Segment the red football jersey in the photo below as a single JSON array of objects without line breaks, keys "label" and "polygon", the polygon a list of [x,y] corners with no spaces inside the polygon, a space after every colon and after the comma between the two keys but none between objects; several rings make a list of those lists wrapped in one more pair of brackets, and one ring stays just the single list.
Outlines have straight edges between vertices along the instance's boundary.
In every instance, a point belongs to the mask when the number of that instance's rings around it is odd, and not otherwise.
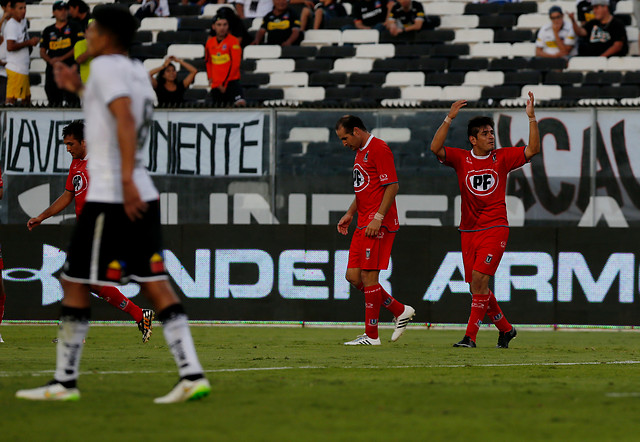
[{"label": "red football jersey", "polygon": [[66,190],[74,193],[75,199],[75,208],[76,216],[79,216],[85,203],[86,193],[89,183],[89,177],[86,169],[87,159],[74,159],[71,164],[65,188]]},{"label": "red football jersey", "polygon": [[503,226],[508,227],[508,223],[505,198],[507,177],[509,172],[526,164],[527,160],[524,153],[525,147],[509,147],[497,149],[484,157],[475,156],[472,151],[464,149],[445,147],[445,159],[442,163],[454,168],[457,174],[461,196],[461,221],[459,231],[476,231],[494,227]]},{"label": "red football jersey", "polygon": [[[390,149],[384,141],[371,136],[363,148],[358,150],[355,157],[353,172],[353,181],[358,215],[357,228],[365,228],[371,222],[380,207],[386,186],[398,182],[393,155]],[[388,231],[393,232],[398,231],[399,225],[395,199],[382,222],[382,226],[386,227]]]}]

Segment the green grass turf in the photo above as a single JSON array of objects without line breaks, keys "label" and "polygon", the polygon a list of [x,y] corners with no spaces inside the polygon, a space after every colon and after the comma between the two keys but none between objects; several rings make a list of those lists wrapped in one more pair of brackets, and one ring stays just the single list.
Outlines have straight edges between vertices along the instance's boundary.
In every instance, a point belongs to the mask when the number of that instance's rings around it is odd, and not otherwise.
[{"label": "green grass turf", "polygon": [[[57,332],[54,326],[6,326],[0,328],[6,343],[0,345],[0,440],[119,440],[232,440],[236,441],[431,440],[443,441],[462,440],[518,441],[527,440],[638,440],[640,436],[640,364],[604,364],[615,361],[640,361],[640,337],[636,331],[521,331],[508,350],[494,348],[498,332],[481,330],[477,349],[454,349],[450,345],[460,339],[463,331],[409,329],[398,343],[387,342],[392,331],[381,330],[382,347],[343,347],[342,342],[355,337],[361,331],[352,329],[233,327],[192,327],[193,334],[202,362],[212,383],[213,395],[199,402],[160,406],[151,401],[170,390],[178,376],[159,327],[149,343],[142,345],[136,327],[91,327],[84,350],[79,385],[83,397],[76,403],[36,403],[14,399],[16,389],[40,386],[52,377],[56,346],[50,342]],[[231,371],[254,368],[265,370]]]}]

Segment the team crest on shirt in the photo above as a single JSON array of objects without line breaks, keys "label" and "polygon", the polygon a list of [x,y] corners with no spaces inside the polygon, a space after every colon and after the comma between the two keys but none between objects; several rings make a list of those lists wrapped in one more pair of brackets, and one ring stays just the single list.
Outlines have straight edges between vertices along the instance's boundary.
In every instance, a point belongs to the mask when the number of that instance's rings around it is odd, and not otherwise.
[{"label": "team crest on shirt", "polygon": [[72,181],[75,193],[78,193],[86,187],[86,183],[81,174],[77,174],[73,176]]},{"label": "team crest on shirt", "polygon": [[499,180],[497,172],[491,169],[483,169],[485,170],[471,171],[468,172],[465,180],[467,187],[472,194],[479,196],[485,196],[490,194],[497,188]]},{"label": "team crest on shirt", "polygon": [[369,152],[366,152],[364,157],[363,162],[368,162],[368,158]]},{"label": "team crest on shirt", "polygon": [[493,256],[492,254],[488,254],[486,257],[485,262],[486,264],[490,264],[492,260]]},{"label": "team crest on shirt", "polygon": [[355,192],[359,192],[363,190],[368,186],[369,182],[369,177],[367,173],[360,165],[356,164],[353,170],[353,183]]}]

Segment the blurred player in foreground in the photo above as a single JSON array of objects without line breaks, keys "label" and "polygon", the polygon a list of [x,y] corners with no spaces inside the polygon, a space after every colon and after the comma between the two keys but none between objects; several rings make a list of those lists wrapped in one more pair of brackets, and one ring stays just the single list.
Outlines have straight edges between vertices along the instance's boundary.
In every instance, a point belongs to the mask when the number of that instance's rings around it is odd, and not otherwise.
[{"label": "blurred player in foreground", "polygon": [[[142,64],[129,58],[128,53],[138,26],[137,21],[126,8],[108,4],[95,7],[94,20],[87,30],[88,51],[94,58],[89,79],[83,94],[83,107],[86,124],[86,141],[89,160],[88,168],[91,181],[84,207],[76,225],[61,278],[64,291],[58,338],[56,368],[53,380],[43,387],[16,392],[16,397],[33,400],[78,400],[81,395],[76,385],[84,338],[89,327],[91,285],[108,285],[133,279],[139,283],[142,291],[153,303],[163,326],[164,335],[179,371],[180,380],[167,395],[154,399],[156,403],[182,402],[207,396],[211,389],[198,359],[186,315],[179,299],[169,283],[162,256],[159,195],[143,163],[143,148],[153,116],[154,93],[147,73]],[[57,62],[55,73],[57,84],[73,92],[82,92],[83,85],[76,69]]]},{"label": "blurred player in foreground", "polygon": [[444,143],[450,126],[462,107],[466,106],[466,100],[455,101],[431,142],[431,150],[443,164],[452,167],[456,171],[462,200],[461,222],[460,227],[465,279],[470,285],[472,297],[471,311],[465,335],[454,347],[476,347],[476,337],[486,313],[499,330],[497,348],[506,348],[517,332],[506,319],[489,287],[490,277],[494,275],[506,247],[509,231],[505,198],[507,177],[509,172],[524,165],[540,152],[540,137],[534,109],[534,95],[530,92],[525,111],[529,119],[529,144],[524,147],[495,148],[494,121],[489,117],[475,117],[468,121],[468,137],[472,150],[445,147]]},{"label": "blurred player in foreground", "polygon": [[[63,140],[73,159],[67,180],[64,193],[48,208],[38,216],[27,221],[27,226],[30,231],[50,217],[56,215],[67,207],[71,202],[75,200],[76,217],[79,217],[85,202],[89,182],[89,178],[86,168],[87,164],[86,147],[84,136],[84,122],[77,120],[63,128]],[[133,318],[142,334],[142,340],[144,344],[149,340],[152,333],[152,322],[154,318],[154,312],[150,309],[142,309],[121,293],[116,287],[92,285],[91,291],[115,307],[127,313]]]},{"label": "blurred player in foreground", "polygon": [[365,333],[344,345],[381,345],[378,333],[378,322],[381,304],[395,316],[396,325],[391,340],[396,341],[404,332],[408,323],[415,314],[415,310],[410,306],[402,304],[385,291],[379,283],[379,272],[388,268],[393,242],[399,225],[395,200],[399,186],[392,152],[385,142],[370,134],[359,117],[347,115],[338,120],[335,132],[344,145],[356,153],[353,171],[353,183],[356,196],[346,213],[340,220],[337,226],[338,232],[344,235],[348,235],[348,229],[356,212],[358,217],[349,252],[349,258],[346,279],[355,287],[364,292],[365,298]]}]

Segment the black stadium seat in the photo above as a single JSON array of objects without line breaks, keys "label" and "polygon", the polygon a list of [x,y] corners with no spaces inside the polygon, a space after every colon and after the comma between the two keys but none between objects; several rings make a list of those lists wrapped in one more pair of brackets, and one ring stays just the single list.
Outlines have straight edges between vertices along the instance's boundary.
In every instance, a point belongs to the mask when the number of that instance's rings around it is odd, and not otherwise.
[{"label": "black stadium seat", "polygon": [[410,45],[397,45],[395,48],[395,58],[410,58],[421,57],[430,55],[433,45],[425,44],[414,44]]},{"label": "black stadium seat", "polygon": [[356,48],[353,46],[322,46],[319,50],[316,56],[318,58],[329,58],[333,59],[354,57],[356,53]]},{"label": "black stadium seat", "polygon": [[494,43],[499,43],[504,42],[508,43],[521,42],[528,42],[534,40],[534,33],[530,30],[518,30],[500,29],[496,29],[494,33]]},{"label": "black stadium seat", "polygon": [[633,85],[626,85],[622,86],[605,86],[600,89],[599,96],[601,98],[614,98],[618,99],[627,98],[637,98],[640,94],[640,87]]},{"label": "black stadium seat", "polygon": [[134,37],[134,44],[137,43],[151,43],[153,38],[152,32],[150,31],[137,31]]},{"label": "black stadium seat", "polygon": [[191,88],[186,90],[184,94],[184,102],[204,102],[207,97],[208,93],[207,89],[195,89]]},{"label": "black stadium seat", "polygon": [[529,61],[522,57],[516,57],[512,59],[506,58],[496,58],[491,60],[488,70],[493,71],[514,71],[527,69]]},{"label": "black stadium seat", "polygon": [[583,80],[583,74],[580,72],[566,72],[552,71],[547,73],[545,77],[544,84],[551,85],[580,85]]},{"label": "black stadium seat", "polygon": [[[622,83],[622,72],[588,72],[585,77],[583,84],[586,85],[595,85],[608,86],[619,83]],[[631,84],[637,84],[636,82]]]},{"label": "black stadium seat", "polygon": [[575,100],[591,98],[598,98],[599,94],[599,88],[596,86],[582,86],[578,87],[570,86],[563,86],[562,89],[562,98]]},{"label": "black stadium seat", "polygon": [[309,72],[328,71],[332,69],[334,64],[333,60],[327,59],[296,59],[295,62],[295,72]]},{"label": "black stadium seat", "polygon": [[[538,12],[538,3],[535,1],[523,1],[525,2],[509,3],[505,3],[502,5],[501,12],[503,13],[514,14],[518,15],[523,14],[535,13]],[[539,11],[543,13],[547,13],[547,11]]]},{"label": "black stadium seat", "polygon": [[243,87],[259,87],[257,86],[268,84],[270,80],[269,74],[265,73],[244,73],[241,77],[241,83]]},{"label": "black stadium seat", "polygon": [[191,32],[187,31],[160,31],[157,36],[156,41],[168,44],[188,44],[190,41]]},{"label": "black stadium seat", "polygon": [[332,86],[343,85],[347,83],[347,77],[345,73],[334,73],[318,72],[310,74],[309,82],[309,86],[325,86],[323,87]]},{"label": "black stadium seat", "polygon": [[502,14],[498,15],[492,15],[483,15],[479,16],[479,21],[478,28],[501,29],[509,29],[516,25],[516,16],[510,14],[506,15]]},{"label": "black stadium seat", "polygon": [[184,16],[197,16],[200,14],[201,8],[200,6],[193,4],[194,5],[188,4],[185,5],[181,4],[178,4],[170,6],[170,15],[175,17]]},{"label": "black stadium seat", "polygon": [[167,49],[167,45],[162,43],[156,43],[158,44],[144,45],[135,45],[131,47],[130,52],[131,57],[143,60],[149,58],[164,58],[166,54]]},{"label": "black stadium seat", "polygon": [[323,25],[325,29],[340,29],[345,26],[353,24],[353,18],[348,16],[343,17],[339,17],[331,18],[325,21]]},{"label": "black stadium seat", "polygon": [[256,68],[256,60],[250,59],[244,59],[246,60],[242,60],[240,67],[241,71],[246,72],[251,72],[255,70]]},{"label": "black stadium seat", "polygon": [[561,70],[567,68],[567,60],[564,58],[551,58],[539,57],[535,57],[530,60],[528,68],[534,70],[542,71],[553,70]]},{"label": "black stadium seat", "polygon": [[249,101],[279,100],[284,98],[284,91],[281,89],[252,88],[245,91],[245,98]]},{"label": "black stadium seat", "polygon": [[447,58],[425,57],[421,57],[418,61],[418,70],[425,72],[442,72],[448,69],[449,64],[449,60]]},{"label": "black stadium seat", "polygon": [[35,86],[41,84],[42,78],[40,74],[36,73],[30,73],[29,76],[30,85],[33,86]]},{"label": "black stadium seat", "polygon": [[444,44],[440,45],[434,45],[431,52],[431,56],[448,57],[457,57],[465,55],[469,55],[469,45],[465,44]]},{"label": "black stadium seat", "polygon": [[465,6],[464,15],[477,15],[496,14],[500,12],[502,4],[497,3],[467,3]]},{"label": "black stadium seat", "polygon": [[449,64],[449,71],[462,71],[466,72],[471,71],[476,71],[487,70],[489,65],[489,61],[485,58],[474,58],[470,59],[452,59]]},{"label": "black stadium seat", "polygon": [[348,101],[358,99],[362,96],[362,87],[326,87],[325,90],[325,99],[329,100]]},{"label": "black stadium seat", "polygon": [[412,70],[418,69],[417,68],[416,64],[406,59],[400,59],[391,58],[387,59],[378,59],[374,60],[372,71],[377,72],[394,72]]},{"label": "black stadium seat", "polygon": [[211,24],[212,20],[210,19],[205,19],[189,17],[185,17],[180,19],[178,25],[178,30],[191,30],[189,31],[198,30],[207,30],[211,28]]},{"label": "black stadium seat", "polygon": [[519,97],[521,92],[520,87],[516,86],[497,86],[493,87],[484,87],[481,94],[481,99],[491,99],[496,100],[510,98],[515,98]]},{"label": "black stadium seat", "polygon": [[466,75],[462,72],[452,72],[448,73],[440,72],[436,72],[432,73],[428,73],[426,76],[425,85],[430,86],[444,86],[461,85],[464,81],[464,77]]},{"label": "black stadium seat", "polygon": [[368,98],[373,100],[392,99],[396,99],[401,97],[401,92],[399,88],[391,87],[384,88],[371,88],[366,90],[363,94]]},{"label": "black stadium seat", "polygon": [[379,73],[352,73],[349,78],[349,85],[352,86],[375,87],[379,87],[385,82],[386,74],[378,72]]},{"label": "black stadium seat", "polygon": [[442,43],[454,40],[455,36],[455,32],[452,30],[424,30],[417,33],[415,37],[415,43]]},{"label": "black stadium seat", "polygon": [[282,52],[280,58],[291,58],[295,59],[304,58],[314,58],[317,52],[317,48],[314,46],[282,46]]},{"label": "black stadium seat", "polygon": [[189,36],[189,44],[200,44],[205,45],[207,41],[210,36],[210,32],[201,30],[202,31],[192,31],[188,32]]},{"label": "black stadium seat", "polygon": [[626,72],[622,80],[622,84],[625,85],[630,84],[635,85],[640,84],[640,72],[635,71],[637,72]]},{"label": "black stadium seat", "polygon": [[505,72],[504,85],[515,85],[522,86],[528,84],[539,84],[541,81],[541,72],[531,70],[529,71]]}]

